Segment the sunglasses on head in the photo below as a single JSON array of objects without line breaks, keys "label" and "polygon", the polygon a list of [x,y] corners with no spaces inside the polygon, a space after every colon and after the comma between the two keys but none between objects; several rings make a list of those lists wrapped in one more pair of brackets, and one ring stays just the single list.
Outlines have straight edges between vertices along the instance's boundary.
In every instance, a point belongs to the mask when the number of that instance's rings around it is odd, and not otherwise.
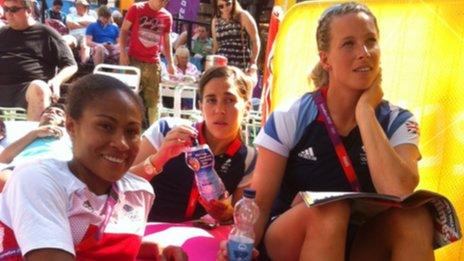
[{"label": "sunglasses on head", "polygon": [[232,4],[232,2],[226,2],[225,5],[221,4],[218,5],[218,8],[221,9],[222,9],[227,6],[228,7],[230,7]]},{"label": "sunglasses on head", "polygon": [[24,9],[26,9],[26,7],[20,7],[16,6],[10,7],[5,6],[3,7],[4,13],[10,12],[11,13],[16,13],[21,10]]}]

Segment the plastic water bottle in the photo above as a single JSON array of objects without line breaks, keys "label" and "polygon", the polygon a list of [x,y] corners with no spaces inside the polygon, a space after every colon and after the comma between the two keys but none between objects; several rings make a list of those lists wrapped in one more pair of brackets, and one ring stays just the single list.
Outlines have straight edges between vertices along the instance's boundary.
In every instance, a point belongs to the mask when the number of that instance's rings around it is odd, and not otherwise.
[{"label": "plastic water bottle", "polygon": [[191,147],[185,151],[185,160],[187,165],[194,171],[196,184],[198,188],[199,193],[202,197],[208,201],[215,199],[223,199],[227,195],[225,187],[222,181],[216,172],[214,168],[214,155],[207,144],[199,145]]},{"label": "plastic water bottle", "polygon": [[252,252],[254,245],[255,234],[254,231],[254,227],[259,215],[259,209],[255,201],[255,190],[249,189],[245,189],[242,199],[237,202],[234,208],[234,226],[230,232],[227,245],[228,249],[228,256],[229,260],[252,260]]}]

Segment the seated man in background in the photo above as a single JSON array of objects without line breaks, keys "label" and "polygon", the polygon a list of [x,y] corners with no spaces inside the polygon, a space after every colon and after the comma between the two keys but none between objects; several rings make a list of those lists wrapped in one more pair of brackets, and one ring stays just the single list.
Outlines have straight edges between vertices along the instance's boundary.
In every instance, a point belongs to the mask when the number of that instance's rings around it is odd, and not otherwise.
[{"label": "seated man in background", "polygon": [[[191,49],[193,57],[192,63],[195,64],[200,71],[203,71],[203,61],[207,55],[212,54],[212,39],[209,35],[208,31],[204,25],[197,25],[195,32],[191,40]],[[187,31],[183,31],[176,42],[175,47],[176,51],[180,46],[185,46],[188,40],[187,37]]]},{"label": "seated man in background", "polygon": [[[0,152],[0,164],[3,164],[0,168],[0,193],[2,188],[15,166],[32,159],[45,158],[56,158],[64,160],[68,160],[72,158],[71,143],[69,137],[64,130],[65,114],[62,105],[56,104],[47,108],[42,115],[38,124],[38,127],[30,131],[20,138],[10,144],[5,144],[6,147]],[[10,131],[13,131],[13,124],[17,122],[11,122],[8,127],[11,127],[11,129],[4,127],[4,136],[8,136]]]},{"label": "seated man in background", "polygon": [[38,121],[44,109],[50,105],[52,99],[56,102],[60,96],[60,85],[71,77],[77,70],[76,63],[70,50],[65,43],[61,35],[49,27],[36,22],[32,17],[32,0],[6,0],[3,7],[8,25],[0,28],[0,107],[18,107],[27,108],[27,120]]},{"label": "seated man in background", "polygon": [[61,11],[63,4],[62,0],[54,0],[53,2],[53,6],[45,12],[45,19],[53,19],[61,21],[64,24],[66,24],[66,15]]},{"label": "seated man in background", "polygon": [[90,54],[86,54],[81,63],[86,63],[90,55],[93,59],[94,65],[100,64],[106,61],[109,63],[117,63],[119,56],[119,46],[118,44],[119,30],[118,26],[113,23],[111,17],[111,13],[107,6],[102,6],[97,10],[98,18],[97,22],[91,24],[87,27],[86,32],[86,44],[91,48]]},{"label": "seated man in background", "polygon": [[76,12],[72,12],[67,15],[66,20],[66,24],[69,30],[70,30],[69,35],[65,37],[68,44],[71,48],[79,48],[79,57],[82,61],[86,54],[89,50],[86,44],[85,37],[86,28],[92,23],[96,22],[96,18],[90,14],[89,9],[89,2],[86,0],[75,0],[75,8]]},{"label": "seated man in background", "polygon": [[196,32],[196,34],[192,39],[192,52],[194,56],[199,55],[203,57],[212,54],[212,39],[209,35],[208,31],[204,25],[198,25]]},{"label": "seated man in background", "polygon": [[46,10],[45,15],[45,24],[49,26],[50,26],[56,30],[62,35],[68,35],[69,31],[66,25],[66,15],[61,11],[63,4],[62,0],[54,0],[53,2],[53,6],[49,9]]}]

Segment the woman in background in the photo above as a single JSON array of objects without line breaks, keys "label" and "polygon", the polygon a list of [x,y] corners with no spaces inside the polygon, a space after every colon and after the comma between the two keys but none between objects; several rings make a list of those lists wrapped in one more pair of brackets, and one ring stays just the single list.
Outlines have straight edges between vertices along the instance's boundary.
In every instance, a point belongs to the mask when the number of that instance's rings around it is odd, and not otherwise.
[{"label": "woman in background", "polygon": [[200,74],[200,72],[194,64],[189,62],[190,57],[190,53],[187,47],[183,46],[181,46],[176,49],[175,54],[176,74],[177,77],[188,76],[198,77]]},{"label": "woman in background", "polygon": [[256,23],[250,13],[242,9],[237,0],[212,0],[213,8],[212,28],[213,44],[213,53],[227,57],[228,61],[228,65],[236,66],[242,70],[247,74],[257,80],[257,61],[260,50],[260,40]]}]

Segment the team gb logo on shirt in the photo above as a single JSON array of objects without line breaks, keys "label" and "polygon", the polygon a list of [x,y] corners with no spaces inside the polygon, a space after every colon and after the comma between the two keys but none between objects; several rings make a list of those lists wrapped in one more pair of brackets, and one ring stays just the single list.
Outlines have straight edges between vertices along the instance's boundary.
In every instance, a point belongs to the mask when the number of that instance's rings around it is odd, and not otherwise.
[{"label": "team gb logo on shirt", "polygon": [[406,127],[409,133],[420,135],[420,132],[418,123],[413,121],[407,121],[406,123]]}]

